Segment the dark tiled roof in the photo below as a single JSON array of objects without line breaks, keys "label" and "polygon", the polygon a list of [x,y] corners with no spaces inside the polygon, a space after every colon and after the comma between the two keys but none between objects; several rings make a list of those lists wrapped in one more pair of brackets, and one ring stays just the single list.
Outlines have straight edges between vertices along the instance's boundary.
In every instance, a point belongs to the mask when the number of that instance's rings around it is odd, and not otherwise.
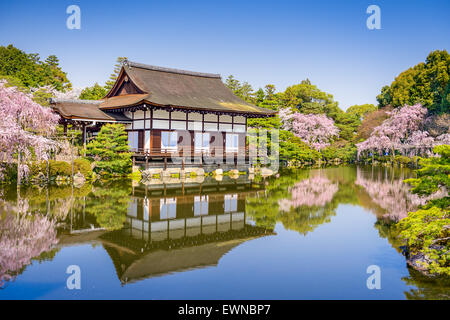
[{"label": "dark tiled roof", "polygon": [[82,119],[104,121],[126,121],[130,122],[131,120],[123,115],[122,113],[111,113],[100,110],[99,106],[102,101],[78,100],[51,100],[51,107],[65,119]]},{"label": "dark tiled roof", "polygon": [[[250,113],[249,114],[266,116],[275,114],[275,111],[258,107],[246,102],[234,95],[232,91],[223,84],[220,75],[165,68],[141,64],[128,61],[124,63],[122,70],[137,87],[148,95],[128,95],[106,98],[101,107],[103,109],[117,108],[121,103],[121,107],[136,104],[136,96],[142,96],[141,103],[153,104],[163,106],[169,106],[221,112]],[[133,96],[130,103],[128,96]]]}]

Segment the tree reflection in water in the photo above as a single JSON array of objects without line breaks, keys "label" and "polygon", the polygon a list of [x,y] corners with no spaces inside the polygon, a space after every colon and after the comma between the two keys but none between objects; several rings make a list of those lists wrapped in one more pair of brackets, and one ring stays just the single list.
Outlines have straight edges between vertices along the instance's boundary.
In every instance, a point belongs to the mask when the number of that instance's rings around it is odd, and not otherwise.
[{"label": "tree reflection in water", "polygon": [[86,201],[85,208],[86,213],[88,213],[96,217],[98,225],[108,231],[117,230],[121,229],[123,227],[126,220],[126,216],[129,203],[130,203],[131,185],[128,181],[124,182],[125,181],[112,181],[105,183],[100,186],[93,188],[92,192]]},{"label": "tree reflection in water", "polygon": [[28,201],[21,199],[19,202],[19,206],[15,208],[4,203],[0,203],[0,288],[6,285],[6,283],[22,272],[27,265],[31,263],[32,259],[39,256],[43,253],[51,250],[53,246],[58,243],[55,220],[40,214],[32,214],[27,211],[20,211],[28,208]]},{"label": "tree reflection in water", "polygon": [[410,187],[402,181],[408,177],[405,177],[405,170],[400,170],[399,176],[396,176],[393,168],[389,169],[389,175],[386,167],[383,173],[380,169],[374,176],[372,171],[364,170],[358,166],[357,171],[357,177],[355,184],[364,188],[370,197],[372,202],[378,205],[383,210],[383,218],[396,222],[407,216],[408,212],[416,211],[420,205],[424,205],[427,201],[431,199],[443,197],[442,190],[428,197],[422,197],[410,192]]},{"label": "tree reflection in water", "polygon": [[[131,181],[112,181],[103,183],[87,184],[78,189],[70,186],[51,186],[47,188],[32,187],[22,190],[22,196],[17,199],[15,188],[0,194],[0,253],[0,286],[8,283],[24,271],[33,260],[52,259],[58,250],[55,246],[61,247],[76,234],[87,238],[95,230],[102,233],[101,241],[116,244],[116,234],[131,234],[125,238],[128,246],[129,239],[143,237],[145,243],[138,242],[134,255],[140,257],[144,254],[154,253],[160,249],[149,246],[149,239],[154,247],[159,238],[167,234],[156,228],[149,234],[144,230],[150,220],[157,226],[175,226],[184,221],[217,221],[227,215],[232,219],[218,224],[230,226],[230,239],[236,240],[238,231],[247,237],[249,231],[273,230],[278,222],[285,228],[306,235],[314,231],[321,224],[330,222],[340,204],[352,204],[373,212],[378,218],[375,225],[380,237],[385,238],[399,253],[401,245],[388,221],[396,221],[423,204],[426,200],[410,193],[408,187],[401,181],[412,176],[408,169],[365,167],[341,167],[309,170],[289,170],[276,177],[267,178],[263,181],[246,181],[244,189],[237,185],[230,191],[224,191],[216,181],[207,188],[195,188],[185,194],[177,189],[163,191],[144,187],[133,189]],[[409,276],[402,280],[413,288],[404,293],[407,299],[448,298],[448,282],[426,278],[409,269]],[[178,198],[176,218],[162,219],[160,198]],[[210,225],[200,223],[201,236],[192,238],[192,248],[217,235],[208,236],[201,233]],[[236,199],[237,206],[230,215],[227,208],[226,194],[232,194]],[[127,218],[128,210],[133,199],[137,199],[136,214]],[[186,239],[182,237],[176,241],[171,239],[166,241],[170,248],[179,243],[186,247]],[[131,218],[139,220],[142,230],[130,227]],[[207,207],[199,206],[200,199],[208,199]],[[245,227],[238,230],[233,226],[239,222]],[[171,237],[177,236],[179,230],[170,232]],[[251,229],[245,222],[248,217],[251,222]],[[215,187],[214,195],[209,189]]]},{"label": "tree reflection in water", "polygon": [[255,220],[257,225],[273,228],[277,221],[282,223],[285,228],[297,231],[304,235],[312,231],[319,225],[330,221],[330,216],[334,215],[337,203],[332,201],[339,190],[339,183],[331,181],[327,176],[328,170],[315,170],[313,171],[302,171],[287,175],[283,175],[279,178],[270,182],[264,193],[264,197],[260,194],[253,198],[248,199],[247,208],[249,215]]}]

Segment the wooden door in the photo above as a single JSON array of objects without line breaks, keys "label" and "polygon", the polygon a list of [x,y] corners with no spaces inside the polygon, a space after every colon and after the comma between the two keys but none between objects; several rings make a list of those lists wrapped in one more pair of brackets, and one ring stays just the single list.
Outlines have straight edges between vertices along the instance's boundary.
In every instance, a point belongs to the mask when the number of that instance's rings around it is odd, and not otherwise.
[{"label": "wooden door", "polygon": [[161,153],[161,130],[152,130],[151,133],[151,153]]},{"label": "wooden door", "polygon": [[144,151],[145,137],[144,130],[139,130],[138,133],[138,150],[139,152],[143,152]]}]

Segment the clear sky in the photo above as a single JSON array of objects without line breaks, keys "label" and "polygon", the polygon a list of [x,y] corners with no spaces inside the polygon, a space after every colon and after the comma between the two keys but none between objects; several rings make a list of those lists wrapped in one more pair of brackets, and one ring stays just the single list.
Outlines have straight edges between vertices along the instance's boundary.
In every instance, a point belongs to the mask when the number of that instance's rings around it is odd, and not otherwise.
[{"label": "clear sky", "polygon": [[[396,1],[364,0],[268,1],[233,1],[166,1],[40,0],[0,0],[0,45],[11,44],[29,53],[39,53],[43,60],[50,54],[58,55],[63,69],[75,87],[89,86],[97,82],[103,84],[109,76],[118,56],[127,56],[130,60],[155,65],[205,72],[220,73],[224,78],[232,73],[237,79],[249,82],[256,89],[272,82],[279,91],[308,78],[322,90],[332,94],[343,110],[354,104],[373,103],[382,86],[391,83],[400,72],[424,60],[430,51],[440,49],[450,50],[450,0],[402,0]],[[370,30],[366,27],[367,7],[374,4],[381,8],[381,30]],[[68,30],[66,8],[74,3],[81,8],[81,30]]]}]

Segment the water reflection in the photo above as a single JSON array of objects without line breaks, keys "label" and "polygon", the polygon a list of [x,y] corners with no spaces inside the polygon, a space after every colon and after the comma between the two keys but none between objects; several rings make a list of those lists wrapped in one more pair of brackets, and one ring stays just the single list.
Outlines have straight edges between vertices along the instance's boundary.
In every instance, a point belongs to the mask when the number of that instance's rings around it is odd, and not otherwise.
[{"label": "water reflection", "polygon": [[[27,201],[20,201],[19,209],[6,204],[0,207],[0,288],[4,287],[7,282],[10,281],[23,271],[26,266],[31,263],[32,259],[38,257],[42,254],[52,250],[57,243],[57,234],[54,220],[40,214],[33,215],[22,210],[27,209]],[[17,214],[10,213],[14,210],[17,210]]]},{"label": "water reflection", "polygon": [[[322,225],[332,223],[340,205],[349,204],[373,213],[377,218],[376,228],[380,238],[386,238],[400,255],[399,243],[385,219],[398,220],[424,203],[424,199],[410,193],[401,180],[411,177],[411,172],[406,169],[367,167],[342,167],[322,169],[290,171],[282,172],[280,176],[259,180],[250,180],[245,176],[234,179],[225,176],[222,182],[209,178],[196,181],[162,184],[154,183],[138,184],[128,180],[101,182],[86,184],[78,188],[70,186],[30,187],[17,195],[15,188],[0,190],[0,285],[6,286],[14,279],[18,279],[32,261],[52,261],[59,250],[73,245],[93,244],[102,246],[113,263],[117,277],[123,285],[141,280],[183,271],[217,265],[224,255],[246,241],[272,235],[277,225],[306,237]],[[404,282],[412,287],[405,295],[407,299],[438,297],[448,298],[448,284],[425,279],[410,269],[408,277],[403,278]]]},{"label": "water reflection", "polygon": [[220,258],[227,252],[242,242],[262,236],[273,234],[273,230],[253,225],[248,221],[245,211],[246,196],[265,187],[245,178],[233,179],[226,177],[221,182],[208,178],[200,183],[193,182],[180,185],[136,185],[127,180],[98,183],[94,185],[87,184],[78,189],[68,186],[52,186],[47,189],[32,186],[18,195],[12,190],[3,190],[0,224],[1,235],[0,250],[1,254],[0,277],[3,285],[17,275],[23,272],[33,258],[40,259],[48,252],[69,245],[95,242],[102,244],[114,263],[120,281],[124,283],[167,273],[217,264]]},{"label": "water reflection", "polygon": [[351,177],[344,175],[340,177],[336,176],[338,169],[317,169],[319,170],[299,171],[283,175],[276,179],[272,178],[264,192],[260,192],[254,197],[247,200],[247,210],[254,221],[259,225],[273,228],[277,222],[281,222],[286,229],[293,230],[305,235],[315,230],[317,226],[330,221],[331,216],[336,215],[335,211],[339,203],[347,203],[346,195],[353,184]]},{"label": "water reflection", "polygon": [[443,196],[439,193],[426,197],[422,197],[410,192],[410,188],[403,181],[411,176],[410,170],[399,169],[394,167],[376,168],[373,167],[369,169],[357,168],[357,177],[355,184],[362,187],[366,191],[372,202],[378,206],[377,214],[382,215],[382,217],[393,221],[398,221],[407,216],[408,212],[416,211],[420,205],[424,205],[428,200]]}]

